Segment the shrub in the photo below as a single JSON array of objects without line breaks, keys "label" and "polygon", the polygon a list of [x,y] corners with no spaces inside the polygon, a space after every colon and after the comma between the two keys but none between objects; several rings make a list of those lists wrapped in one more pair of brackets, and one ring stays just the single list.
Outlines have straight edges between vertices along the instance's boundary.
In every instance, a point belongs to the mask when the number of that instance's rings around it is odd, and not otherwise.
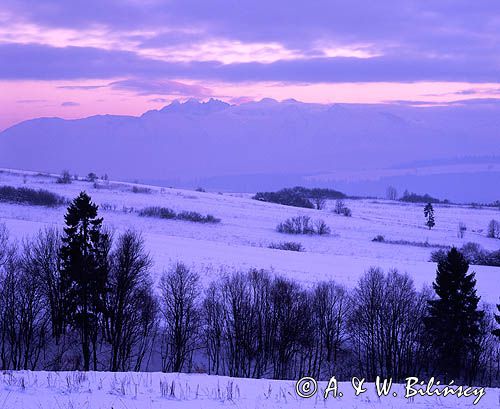
[{"label": "shrub", "polygon": [[57,178],[56,182],[60,184],[70,184],[72,183],[72,179],[70,174],[68,170],[63,170],[60,176],[60,177]]},{"label": "shrub", "polygon": [[[463,245],[459,250],[464,256],[467,261],[471,264],[493,266],[500,266],[500,250],[491,252],[485,249],[477,243],[470,242]],[[447,255],[447,251],[443,250],[439,250],[431,253],[430,261],[437,262],[441,261],[446,259]]]},{"label": "shrub", "polygon": [[[440,203],[442,202],[438,199],[433,197],[428,194],[421,195],[411,192],[409,192],[406,190],[403,195],[399,200],[404,202],[417,203]],[[446,200],[442,203],[447,203],[450,202]]]},{"label": "shrub", "polygon": [[329,235],[331,232],[331,230],[329,226],[321,219],[317,220],[316,220],[314,224],[315,226],[315,233],[319,235]]},{"label": "shrub", "polygon": [[201,214],[197,212],[191,211],[184,211],[178,214],[177,215],[177,219],[201,223],[219,223],[220,219],[217,218],[210,214],[204,215]]},{"label": "shrub", "polygon": [[87,176],[87,178],[86,178],[88,182],[94,182],[98,179],[97,175],[93,172],[90,172]]},{"label": "shrub", "polygon": [[300,192],[293,189],[283,189],[277,192],[258,192],[253,198],[256,200],[273,203],[296,207],[310,208],[314,208],[313,203]]},{"label": "shrub", "polygon": [[314,234],[314,229],[312,225],[311,218],[307,216],[298,216],[296,217],[290,218],[280,223],[277,227],[277,231],[281,233],[294,234]]},{"label": "shrub", "polygon": [[346,217],[352,217],[352,212],[350,208],[346,207],[345,207],[342,212],[342,216],[343,215]]},{"label": "shrub", "polygon": [[448,251],[447,251],[443,249],[441,249],[431,252],[430,261],[438,263],[447,259],[447,257]]},{"label": "shrub", "polygon": [[457,235],[459,238],[463,238],[467,229],[465,223],[461,222],[459,222],[457,233]]},{"label": "shrub", "polygon": [[304,248],[301,243],[297,242],[287,241],[288,242],[271,243],[268,248],[283,250],[300,252],[304,251]]},{"label": "shrub", "polygon": [[169,208],[161,207],[148,207],[139,211],[139,216],[148,217],[153,217],[165,219],[175,219],[176,215],[175,211]]},{"label": "shrub", "polygon": [[384,239],[383,242],[388,244],[401,245],[419,247],[428,248],[432,248],[445,249],[449,250],[450,248],[449,246],[438,244],[433,244],[428,242],[427,240],[423,242],[421,241],[400,240],[390,240]]},{"label": "shrub", "polygon": [[146,187],[133,186],[132,188],[132,192],[134,193],[138,193],[149,194],[151,193],[151,189]]},{"label": "shrub", "polygon": [[299,186],[292,188],[288,188],[282,189],[276,192],[258,192],[252,199],[268,202],[291,206],[297,207],[322,209],[327,199],[337,199],[347,197],[344,193],[332,189],[314,188],[307,188]]},{"label": "shrub", "polygon": [[279,223],[276,229],[279,233],[294,234],[301,234],[314,235],[312,234],[325,235],[330,234],[330,229],[323,220],[317,220],[314,224],[310,217],[306,216],[298,216],[287,219],[283,222]]},{"label": "shrub", "polygon": [[474,264],[482,264],[486,260],[487,256],[487,252],[482,246],[477,243],[472,242],[468,242],[461,247],[460,251],[468,261],[469,263]]},{"label": "shrub", "polygon": [[173,210],[169,208],[159,207],[148,207],[139,211],[139,216],[148,217],[153,217],[165,219],[174,219],[194,222],[203,223],[219,223],[221,220],[209,214],[203,215],[197,212],[189,211],[184,211],[177,213]]},{"label": "shrub", "polygon": [[40,189],[38,190],[24,187],[18,188],[10,186],[0,186],[0,201],[5,202],[17,203],[52,207],[62,205],[66,203],[66,199],[65,198],[47,190]]},{"label": "shrub", "polygon": [[500,222],[499,222],[496,220],[491,220],[488,225],[487,233],[487,237],[492,238],[500,238]]},{"label": "shrub", "polygon": [[352,211],[347,207],[343,201],[344,200],[337,200],[335,204],[335,207],[333,211],[334,213],[348,217],[351,217],[352,215]]},{"label": "shrub", "polygon": [[339,191],[333,189],[323,188],[307,188],[298,186],[292,189],[296,190],[294,191],[300,192],[306,197],[311,198],[315,198],[319,197],[325,199],[332,199],[330,200],[337,199],[346,198],[345,194]]},{"label": "shrub", "polygon": [[116,209],[116,205],[108,203],[101,203],[99,207],[100,207],[101,210],[107,211],[111,211],[111,210],[115,211]]}]

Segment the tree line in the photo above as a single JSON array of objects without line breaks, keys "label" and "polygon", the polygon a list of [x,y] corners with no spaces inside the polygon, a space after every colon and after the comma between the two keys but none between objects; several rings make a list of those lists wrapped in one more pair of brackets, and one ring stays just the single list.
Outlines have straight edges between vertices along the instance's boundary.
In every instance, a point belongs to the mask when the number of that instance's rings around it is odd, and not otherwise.
[{"label": "tree line", "polygon": [[479,304],[474,277],[464,256],[453,248],[439,263],[433,288],[417,289],[410,277],[395,270],[387,272],[372,267],[362,276],[354,289],[349,290],[331,280],[306,287],[291,279],[256,270],[226,274],[203,289],[198,274],[183,263],[176,263],[165,270],[156,286],[151,277],[152,262],[140,233],[128,229],[117,237],[104,227],[96,206],[83,191],[68,207],[63,232],[47,228],[32,239],[16,244],[9,240],[6,228],[0,230],[0,369],[92,370],[131,371],[159,369],[166,372],[202,372],[239,377],[294,379],[306,375],[324,379],[334,375],[340,380],[358,376],[373,380],[377,375],[401,380],[408,376],[437,376],[443,379],[493,385],[500,379],[500,345],[493,310]]}]

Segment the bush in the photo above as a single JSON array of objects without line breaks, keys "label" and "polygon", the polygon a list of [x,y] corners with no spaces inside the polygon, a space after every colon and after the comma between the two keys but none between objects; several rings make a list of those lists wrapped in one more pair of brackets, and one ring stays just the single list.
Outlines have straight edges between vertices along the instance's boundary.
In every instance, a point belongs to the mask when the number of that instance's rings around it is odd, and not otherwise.
[{"label": "bush", "polygon": [[333,211],[334,213],[348,217],[351,217],[352,215],[352,211],[347,207],[343,201],[344,200],[337,200],[335,204],[335,207]]},{"label": "bush", "polygon": [[87,178],[86,178],[88,182],[94,182],[98,179],[97,175],[93,172],[90,172],[87,176]]},{"label": "bush", "polygon": [[19,203],[33,205],[53,207],[65,204],[66,200],[65,198],[49,191],[41,189],[37,190],[23,187],[19,188],[8,186],[0,186],[0,201],[3,202]]},{"label": "bush", "polygon": [[314,224],[315,226],[315,233],[319,235],[328,235],[331,233],[331,229],[330,228],[323,220],[319,219],[320,220],[316,220]]},{"label": "bush", "polygon": [[210,214],[205,215],[205,216],[197,212],[191,211],[184,211],[178,214],[177,215],[177,219],[201,223],[219,223],[220,219],[217,218]]},{"label": "bush", "polygon": [[253,199],[261,201],[279,204],[296,207],[309,208],[314,208],[313,203],[301,193],[293,189],[283,189],[277,192],[258,192],[253,198]]},{"label": "bush", "polygon": [[151,189],[150,189],[146,187],[133,186],[132,188],[132,192],[134,193],[138,193],[149,194],[151,193]]},{"label": "bush", "polygon": [[431,248],[445,249],[449,250],[450,247],[445,245],[429,243],[427,240],[423,242],[421,241],[414,241],[399,239],[401,240],[388,240],[384,239],[383,242],[388,244],[399,245],[412,246],[416,247]]},{"label": "bush", "polygon": [[300,252],[304,251],[304,248],[301,243],[297,242],[288,241],[288,242],[271,243],[268,248],[283,250]]},{"label": "bush", "polygon": [[[385,238],[385,236],[379,234],[372,239],[372,242],[376,242],[389,244],[396,245],[401,245],[418,247],[429,248],[433,248],[444,249],[449,250],[449,246],[438,244],[432,244],[427,241],[423,242],[419,241],[413,241],[398,239],[400,240],[389,240]],[[433,261],[435,260],[430,260]]]},{"label": "bush", "polygon": [[312,225],[311,218],[307,216],[299,216],[290,218],[280,223],[277,227],[277,231],[281,233],[294,234],[314,234],[314,229]]},{"label": "bush", "polygon": [[478,243],[468,242],[461,247],[460,251],[468,261],[469,263],[474,264],[482,264],[487,258],[487,251],[480,245]]},{"label": "bush", "polygon": [[346,217],[352,217],[352,212],[350,208],[346,207],[345,207],[342,212],[341,214]]},{"label": "bush", "polygon": [[294,191],[300,192],[306,197],[311,198],[315,198],[319,197],[325,199],[331,199],[329,200],[337,199],[346,198],[345,194],[339,191],[333,189],[323,188],[306,188],[298,186],[292,189],[296,190]]},{"label": "bush", "polygon": [[219,223],[221,220],[209,214],[203,215],[197,212],[189,211],[183,211],[177,214],[175,211],[169,208],[159,207],[148,207],[139,211],[139,216],[148,217],[153,217],[165,219],[174,219],[194,222],[203,223]]},{"label": "bush", "polygon": [[[440,203],[442,202],[438,199],[433,197],[428,194],[421,195],[411,192],[409,192],[406,190],[403,195],[399,200],[404,202],[417,203]],[[448,203],[447,199],[442,203]]]},{"label": "bush", "polygon": [[60,176],[60,177],[57,178],[56,182],[60,184],[70,184],[72,183],[72,179],[70,174],[68,170],[63,170]]},{"label": "bush", "polygon": [[[459,250],[464,256],[467,261],[471,264],[491,266],[500,266],[500,250],[491,252],[485,249],[477,243],[470,242],[463,245]],[[447,255],[447,251],[443,250],[439,250],[431,253],[430,261],[439,262],[446,259]]]},{"label": "bush", "polygon": [[488,225],[487,233],[487,237],[491,238],[495,238],[499,239],[500,237],[500,222],[499,222],[496,220],[491,220]]},{"label": "bush", "polygon": [[258,192],[252,199],[268,202],[291,206],[297,207],[322,209],[326,200],[329,199],[337,199],[347,197],[344,193],[331,189],[312,188],[312,189],[299,186],[292,188],[288,188],[282,189],[276,192]]},{"label": "bush", "polygon": [[459,238],[463,238],[467,229],[465,223],[461,222],[459,222],[457,233],[457,235]]},{"label": "bush", "polygon": [[440,249],[432,252],[431,251],[430,261],[438,263],[447,259],[448,250]]},{"label": "bush", "polygon": [[283,233],[289,234],[324,235],[330,234],[330,229],[323,220],[317,220],[314,224],[310,217],[306,216],[298,216],[296,217],[290,218],[279,224],[276,229],[278,232]]},{"label": "bush", "polygon": [[153,217],[165,219],[175,219],[176,217],[176,212],[173,210],[169,208],[161,207],[148,207],[139,211],[139,216],[148,217]]}]

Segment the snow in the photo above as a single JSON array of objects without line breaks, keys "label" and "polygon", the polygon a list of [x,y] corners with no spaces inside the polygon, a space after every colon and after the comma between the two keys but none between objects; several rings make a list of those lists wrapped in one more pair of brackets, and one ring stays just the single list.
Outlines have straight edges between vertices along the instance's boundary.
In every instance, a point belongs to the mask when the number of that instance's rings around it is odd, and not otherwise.
[{"label": "snow", "polygon": [[[102,187],[95,189],[90,182],[76,181],[68,185],[56,184],[54,178],[27,172],[22,173],[5,171],[0,174],[0,184],[47,189],[71,199],[85,189],[97,204],[106,205],[112,210],[100,210],[105,222],[117,234],[131,227],[142,232],[155,263],[153,273],[156,278],[172,262],[183,261],[200,272],[205,283],[218,278],[223,271],[246,270],[253,267],[267,269],[309,284],[321,280],[332,279],[351,287],[355,285],[359,277],[370,267],[377,266],[386,270],[394,268],[411,275],[418,287],[433,282],[436,265],[427,261],[433,248],[373,242],[375,236],[381,234],[388,240],[406,240],[412,242],[428,242],[435,245],[453,245],[460,246],[469,241],[477,242],[490,251],[500,248],[500,241],[486,237],[486,227],[491,219],[500,219],[499,208],[472,208],[468,206],[435,205],[436,227],[430,231],[424,226],[423,205],[369,199],[344,201],[352,209],[353,217],[338,216],[332,212],[334,202],[327,203],[327,209],[321,211],[289,207],[255,201],[249,194],[222,194],[147,186],[151,193],[133,193],[131,183],[99,182]],[[0,203],[0,221],[6,224],[12,235],[18,239],[32,235],[45,226],[62,226],[65,207],[49,208]],[[278,233],[274,230],[277,224],[287,218],[303,214],[315,219],[324,219],[332,230],[331,236],[292,236]],[[222,220],[219,224],[212,225],[173,220],[139,217],[136,211],[148,206],[164,206],[179,211],[186,210],[212,214]],[[498,301],[499,289],[496,284],[500,269],[486,266],[471,266],[476,273],[479,293],[484,301],[491,303]],[[307,251],[301,253],[269,249],[270,242],[300,241]],[[458,222],[464,222],[468,228],[463,239],[457,237]]]},{"label": "snow", "polygon": [[[307,284],[331,278],[352,288],[368,267],[376,266],[386,269],[396,268],[411,275],[418,287],[430,284],[434,278],[436,265],[427,261],[433,248],[372,242],[375,236],[381,234],[388,240],[404,240],[443,245],[460,245],[471,240],[490,250],[499,249],[500,241],[486,238],[485,231],[490,219],[500,219],[500,209],[435,205],[436,228],[430,231],[424,226],[423,205],[377,200],[345,200],[354,215],[350,218],[333,214],[333,201],[323,211],[294,208],[254,201],[249,194],[223,194],[146,186],[151,193],[132,193],[133,184],[99,181],[100,188],[96,189],[91,182],[76,181],[68,185],[56,184],[54,176],[26,172],[2,170],[0,174],[0,185],[21,186],[46,189],[71,199],[83,190],[87,191],[95,202],[111,210],[100,210],[105,222],[117,234],[131,228],[141,231],[154,261],[153,274],[155,278],[173,261],[183,261],[199,272],[205,284],[226,272],[254,267],[268,269]],[[413,400],[405,400],[402,385],[393,386],[399,397],[377,397],[374,384],[367,384],[368,392],[355,397],[350,383],[339,383],[339,390],[345,394],[342,398],[330,398],[325,401],[320,395],[310,399],[302,399],[295,394],[295,381],[253,380],[195,374],[76,372],[6,372],[0,374],[0,409],[99,408],[214,408],[234,407],[242,409],[267,408],[385,408],[459,408],[472,407],[473,397],[417,397]],[[0,223],[5,223],[13,237],[20,241],[47,226],[62,227],[65,207],[51,208],[0,203]],[[281,220],[302,214],[325,220],[334,232],[329,236],[291,236],[278,233],[274,229]],[[139,217],[136,211],[148,206],[161,206],[212,214],[222,219],[220,224],[213,225]],[[472,266],[477,275],[478,291],[484,302],[498,302],[500,268]],[[268,249],[269,243],[289,240],[300,241],[307,250],[301,253]],[[489,389],[476,407],[491,409],[499,406],[500,393],[499,389]],[[458,222],[464,222],[468,228],[463,239],[457,237]]]},{"label": "snow", "polygon": [[338,389],[344,396],[335,398],[331,395],[325,400],[322,394],[326,386],[326,382],[320,382],[317,394],[311,398],[300,398],[295,391],[295,381],[257,380],[195,374],[77,372],[31,372],[27,371],[13,372],[8,371],[0,374],[0,407],[7,409],[45,409],[54,408],[63,409],[84,408],[99,409],[122,408],[127,409],[138,408],[142,409],[153,408],[191,409],[198,408],[210,409],[227,408],[252,409],[263,408],[331,408],[354,409],[375,408],[386,409],[407,408],[405,409],[456,408],[472,407],[493,409],[499,407],[500,389],[487,389],[477,405],[473,406],[474,397],[436,396],[417,396],[412,399],[405,399],[404,384],[394,384],[391,390],[398,396],[377,396],[374,383],[363,384],[367,391],[354,397],[354,390],[350,382],[339,382]]}]

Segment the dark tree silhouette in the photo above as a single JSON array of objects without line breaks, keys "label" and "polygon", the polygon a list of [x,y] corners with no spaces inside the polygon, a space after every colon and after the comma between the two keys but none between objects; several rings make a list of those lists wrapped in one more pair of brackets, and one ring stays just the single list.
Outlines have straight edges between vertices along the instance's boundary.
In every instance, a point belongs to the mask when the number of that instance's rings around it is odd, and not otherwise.
[{"label": "dark tree silhouette", "polygon": [[200,292],[198,275],[181,263],[178,263],[162,275],[160,282],[161,302],[160,304],[165,326],[163,336],[162,371],[180,372],[191,361],[193,353],[199,344],[198,331],[200,324],[200,315],[199,296]]},{"label": "dark tree silhouette", "polygon": [[64,319],[65,313],[63,301],[63,293],[60,272],[60,259],[59,255],[61,246],[61,238],[59,232],[53,228],[49,228],[39,232],[31,241],[25,242],[22,261],[24,269],[30,272],[32,277],[34,277],[41,288],[42,293],[50,313],[52,333],[57,345],[64,330]]},{"label": "dark tree silhouette", "polygon": [[96,347],[99,322],[105,310],[105,298],[108,270],[108,255],[110,243],[109,235],[102,232],[102,218],[98,218],[98,207],[85,192],[81,192],[79,196],[72,201],[67,210],[61,250],[61,275],[65,296],[65,305],[68,323],[79,332],[83,358],[83,368],[86,372],[90,369],[91,351],[91,344],[93,347],[93,361],[94,369],[97,369],[97,354]]},{"label": "dark tree silhouette", "polygon": [[493,334],[499,338],[499,342],[500,340],[500,304],[496,304],[498,305],[496,307],[499,313],[494,315],[495,320],[499,327],[494,330],[493,329]]},{"label": "dark tree silhouette", "polygon": [[141,235],[131,230],[128,230],[118,237],[117,245],[110,258],[109,289],[107,296],[106,321],[106,331],[108,341],[111,347],[110,371],[128,371],[133,368],[139,369],[147,348],[151,349],[151,343],[156,327],[157,308],[153,293],[152,282],[149,272],[152,261],[144,246],[144,241]]},{"label": "dark tree silhouette", "polygon": [[426,225],[429,229],[429,230],[433,228],[435,225],[434,211],[433,207],[431,203],[428,203],[424,208],[424,216],[426,219]]},{"label": "dark tree silhouette", "polygon": [[446,258],[438,263],[436,279],[433,286],[438,298],[429,301],[428,315],[425,319],[425,324],[435,349],[437,370],[447,379],[458,379],[462,374],[461,369],[466,368],[466,375],[471,381],[475,374],[470,372],[467,368],[471,368],[470,359],[476,352],[478,348],[478,339],[480,335],[480,324],[485,312],[477,310],[480,297],[476,295],[476,282],[474,273],[468,274],[469,265],[463,254],[453,247],[448,253]]}]

